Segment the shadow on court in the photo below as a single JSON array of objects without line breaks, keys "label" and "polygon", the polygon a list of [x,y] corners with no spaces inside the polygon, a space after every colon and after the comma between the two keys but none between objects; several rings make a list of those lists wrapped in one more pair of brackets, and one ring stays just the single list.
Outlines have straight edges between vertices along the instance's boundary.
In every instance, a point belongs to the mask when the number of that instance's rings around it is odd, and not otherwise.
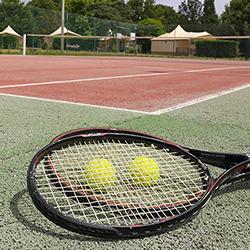
[{"label": "shadow on court", "polygon": [[[76,234],[67,233],[67,231],[61,233],[55,231],[58,231],[58,227],[53,228],[54,224],[49,229],[50,225],[48,226],[47,220],[38,212],[31,202],[29,198],[28,190],[26,189],[21,190],[21,191],[14,195],[10,203],[10,209],[14,217],[21,223],[26,227],[32,231],[37,231],[35,232],[40,233],[60,239],[67,239],[81,241],[96,241],[96,238],[94,238],[82,235]],[[105,239],[98,239],[101,241],[108,241]]]},{"label": "shadow on court", "polygon": [[[64,232],[57,232],[59,228],[53,224],[48,225],[48,221],[38,212],[31,202],[27,189],[24,189],[14,195],[10,203],[10,209],[14,217],[21,223],[30,230],[33,231],[60,239],[67,239],[79,241],[83,242],[88,241],[96,242],[97,240],[103,242],[112,241],[116,241],[113,239],[108,239],[96,238],[83,235],[77,234],[72,233],[60,228],[60,230],[64,230]],[[217,197],[222,195],[226,193],[234,192],[239,190],[243,190],[250,189],[250,180],[245,180],[247,181],[233,183],[232,185],[228,185],[217,191],[213,197]],[[180,225],[173,226],[172,231],[187,223],[191,221],[188,220]],[[192,220],[197,216],[194,216],[190,219]]]}]

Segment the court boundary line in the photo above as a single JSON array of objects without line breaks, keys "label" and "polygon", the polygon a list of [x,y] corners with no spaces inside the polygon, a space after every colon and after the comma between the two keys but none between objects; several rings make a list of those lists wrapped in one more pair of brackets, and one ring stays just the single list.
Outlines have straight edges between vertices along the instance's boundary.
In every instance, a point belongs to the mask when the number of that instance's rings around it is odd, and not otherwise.
[{"label": "court boundary line", "polygon": [[159,115],[173,111],[177,110],[194,105],[217,98],[222,96],[236,92],[250,87],[250,83],[248,83],[241,86],[228,89],[228,90],[223,91],[208,95],[203,96],[186,102],[181,103],[177,105],[156,111],[150,113],[154,115]]},{"label": "court boundary line", "polygon": [[118,111],[130,112],[135,113],[147,115],[155,115],[155,116],[167,113],[185,108],[191,106],[207,101],[223,96],[229,94],[245,89],[250,87],[250,83],[248,83],[241,86],[233,88],[213,94],[208,95],[198,98],[185,102],[163,109],[155,111],[149,112],[145,111],[137,110],[122,108],[107,106],[98,105],[83,103],[74,102],[59,100],[43,98],[28,96],[19,95],[3,93],[0,93],[0,96],[6,96],[20,98],[35,100],[51,102],[63,104],[67,104],[81,106],[96,108],[111,110]]},{"label": "court boundary line", "polygon": [[0,96],[5,96],[21,98],[33,100],[43,101],[50,102],[58,103],[63,104],[67,104],[79,106],[91,107],[95,108],[106,109],[117,111],[123,111],[136,113],[145,114],[151,114],[151,112],[136,110],[129,109],[116,107],[109,106],[105,106],[92,104],[82,103],[74,102],[59,100],[51,99],[36,97],[20,95],[3,93],[0,93]]},{"label": "court boundary line", "polygon": [[98,77],[90,78],[86,78],[70,80],[53,81],[33,83],[23,83],[11,85],[6,85],[0,86],[0,89],[14,88],[23,87],[28,87],[46,85],[62,84],[73,83],[85,82],[92,81],[101,81],[105,80],[122,79],[129,78],[146,77],[159,76],[166,75],[170,75],[187,73],[191,73],[208,72],[213,71],[228,70],[239,69],[250,68],[250,66],[239,66],[235,67],[226,67],[212,68],[204,69],[190,70],[171,72],[161,72],[159,73],[141,74],[124,75],[116,76]]}]

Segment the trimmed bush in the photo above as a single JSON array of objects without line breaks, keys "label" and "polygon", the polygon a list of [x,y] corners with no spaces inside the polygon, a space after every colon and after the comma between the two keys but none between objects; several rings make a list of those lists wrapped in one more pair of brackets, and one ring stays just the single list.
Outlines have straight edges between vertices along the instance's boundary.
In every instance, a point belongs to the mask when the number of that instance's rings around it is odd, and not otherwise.
[{"label": "trimmed bush", "polygon": [[3,49],[3,38],[4,37],[0,36],[0,49]]},{"label": "trimmed bush", "polygon": [[250,39],[246,39],[248,40],[241,40],[240,43],[239,47],[241,55],[242,56],[246,58],[250,58]]},{"label": "trimmed bush", "polygon": [[201,40],[195,42],[196,46],[196,50],[195,54],[196,56],[205,57],[224,58],[228,58],[237,57],[238,55],[239,47],[239,43],[234,41],[214,40]]},{"label": "trimmed bush", "polygon": [[137,43],[140,49],[139,48],[139,53],[148,54],[152,53],[151,52],[151,41],[147,39],[140,39],[136,41],[138,42]]},{"label": "trimmed bush", "polygon": [[16,49],[18,46],[18,38],[14,36],[8,35],[1,35],[0,38],[0,48],[5,49]]},{"label": "trimmed bush", "polygon": [[[66,50],[86,51],[95,51],[96,49],[99,45],[99,41],[96,39],[84,39],[78,38],[80,39],[74,38],[69,38],[71,39],[65,38],[64,41],[64,46]],[[53,49],[60,49],[61,45],[61,39],[59,38],[54,38],[53,41]]]}]

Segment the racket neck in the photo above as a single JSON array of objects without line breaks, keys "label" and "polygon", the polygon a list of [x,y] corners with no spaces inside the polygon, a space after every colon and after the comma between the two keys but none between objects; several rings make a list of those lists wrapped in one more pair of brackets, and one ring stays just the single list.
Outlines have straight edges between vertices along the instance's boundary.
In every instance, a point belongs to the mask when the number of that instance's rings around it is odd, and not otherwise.
[{"label": "racket neck", "polygon": [[250,159],[249,158],[247,155],[241,154],[228,154],[222,153],[210,152],[192,149],[189,149],[187,148],[188,151],[199,159],[203,162],[207,164],[221,168],[227,170],[234,166],[244,162],[246,162]]}]

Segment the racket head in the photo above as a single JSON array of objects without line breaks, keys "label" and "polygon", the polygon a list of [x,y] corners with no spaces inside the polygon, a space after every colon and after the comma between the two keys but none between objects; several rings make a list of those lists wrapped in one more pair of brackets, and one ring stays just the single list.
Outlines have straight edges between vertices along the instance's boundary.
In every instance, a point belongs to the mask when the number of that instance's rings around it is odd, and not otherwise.
[{"label": "racket head", "polygon": [[101,127],[89,127],[87,128],[80,128],[72,130],[67,131],[60,134],[53,138],[50,143],[52,143],[68,138],[73,136],[90,135],[100,134],[107,133],[119,133],[131,135],[137,135],[147,137],[155,138],[160,140],[160,139],[164,140],[161,138],[150,135],[149,134],[133,130],[129,130],[121,128]]},{"label": "racket head", "polygon": [[[35,155],[29,166],[27,179],[28,189],[33,201],[36,206],[44,215],[55,223],[69,230],[93,236],[126,238],[147,236],[163,232],[168,228],[191,217],[207,202],[211,195],[211,188],[213,181],[207,167],[197,158],[177,145],[161,140],[131,133],[120,133],[116,130],[116,133],[87,134],[78,136],[73,136],[59,140],[45,147]],[[105,157],[111,160],[116,169],[116,183],[110,189],[94,191],[83,183],[79,176],[76,172],[82,172],[77,170],[70,172],[60,169],[61,159],[54,160],[61,152],[64,156],[67,149],[72,156],[72,147],[78,148],[78,144],[83,148],[81,154],[87,154],[82,158],[84,166],[92,159],[94,151],[98,151],[98,157]],[[153,158],[158,162],[161,174],[156,183],[145,187],[133,182],[127,170],[135,156],[145,154]],[[175,169],[170,168],[180,160],[179,166],[181,174]],[[170,178],[172,182],[169,187],[167,183]],[[74,206],[77,206],[77,212],[73,211]],[[173,187],[178,191],[173,193]],[[193,183],[196,178],[198,183]],[[96,219],[91,219],[93,214]],[[88,148],[94,146],[94,150]],[[172,158],[169,165],[169,157]],[[66,158],[67,164],[70,159]],[[190,183],[186,184],[187,178]],[[91,156],[89,159],[89,151]],[[87,159],[83,159],[86,155]]]},{"label": "racket head", "polygon": [[[227,170],[231,167],[237,164],[245,161],[249,159],[250,155],[242,154],[228,153],[212,152],[190,148],[179,144],[178,145],[182,148],[186,150],[204,163],[210,165],[215,166]],[[99,127],[90,127],[88,128],[80,128],[72,130],[67,131],[53,138],[50,143],[53,143],[73,136],[77,136],[90,134],[115,133],[121,133],[131,135],[136,135],[145,137],[154,138],[158,140],[162,140],[168,143],[177,144],[167,139],[148,134],[148,133],[133,130],[129,130],[121,128]],[[250,168],[248,168],[239,174],[235,175],[228,179],[223,183],[228,185],[233,184],[240,181],[246,181],[250,180]]]}]

